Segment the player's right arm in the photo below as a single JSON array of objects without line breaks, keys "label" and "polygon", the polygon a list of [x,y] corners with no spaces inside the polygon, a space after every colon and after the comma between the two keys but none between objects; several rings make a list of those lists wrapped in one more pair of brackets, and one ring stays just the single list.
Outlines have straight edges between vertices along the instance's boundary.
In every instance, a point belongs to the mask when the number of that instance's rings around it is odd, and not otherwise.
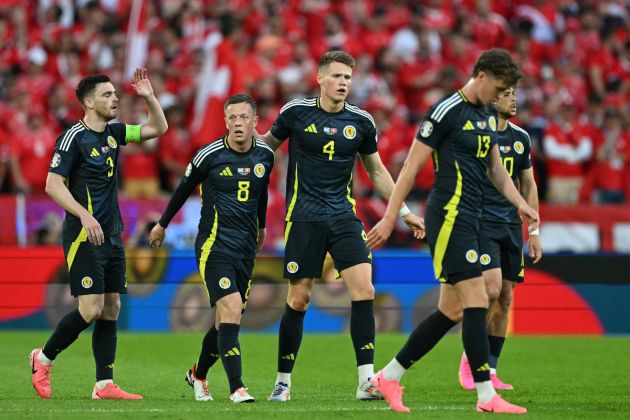
[{"label": "player's right arm", "polygon": [[[151,247],[158,248],[163,244],[166,232],[165,231],[172,219],[195,189],[197,185],[205,179],[204,171],[196,166],[195,163],[197,156],[195,156],[188,166],[185,174],[178,186],[173,193],[161,218],[152,229],[149,236],[149,243]],[[199,164],[203,164],[203,160]]]},{"label": "player's right arm", "polygon": [[[522,195],[530,206],[539,213],[539,202],[537,186],[534,177],[533,168],[530,167],[521,171],[519,175],[519,180],[520,190]],[[529,231],[528,245],[530,256],[535,264],[542,258],[542,247],[538,233]]]},{"label": "player's right arm", "polygon": [[495,144],[491,149],[489,166],[488,167],[488,176],[495,188],[509,201],[518,209],[519,213],[525,217],[529,226],[529,230],[532,231],[538,227],[539,219],[538,212],[531,207],[520,194],[504,166],[501,160],[498,144]]},{"label": "player's right arm", "polygon": [[270,129],[267,133],[262,136],[263,141],[274,151],[278,149],[278,148],[284,142],[273,136]]},{"label": "player's right arm", "polygon": [[284,106],[280,111],[269,131],[265,135],[261,136],[265,143],[274,151],[290,136],[292,131],[290,123],[293,117],[293,111],[295,102],[291,101]]},{"label": "player's right arm", "polygon": [[402,169],[399,175],[390,198],[388,204],[384,217],[376,224],[368,234],[368,247],[374,248],[384,244],[391,234],[393,230],[398,212],[414,184],[415,177],[417,173],[431,155],[433,149],[422,142],[414,140],[406,158]]},{"label": "player's right arm", "polygon": [[101,245],[104,241],[104,234],[101,226],[97,220],[72,196],[65,183],[65,178],[60,174],[49,172],[47,177],[45,191],[53,200],[67,211],[80,219],[83,227],[86,231],[89,242],[94,245]]}]

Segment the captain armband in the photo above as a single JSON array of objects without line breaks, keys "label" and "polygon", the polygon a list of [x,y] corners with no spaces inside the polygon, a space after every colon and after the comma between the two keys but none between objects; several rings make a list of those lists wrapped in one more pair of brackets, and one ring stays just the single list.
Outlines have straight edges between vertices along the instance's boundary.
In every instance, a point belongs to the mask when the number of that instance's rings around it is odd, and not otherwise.
[{"label": "captain armband", "polygon": [[141,125],[125,125],[126,131],[125,137],[125,141],[128,143],[139,143],[142,141],[141,138]]}]

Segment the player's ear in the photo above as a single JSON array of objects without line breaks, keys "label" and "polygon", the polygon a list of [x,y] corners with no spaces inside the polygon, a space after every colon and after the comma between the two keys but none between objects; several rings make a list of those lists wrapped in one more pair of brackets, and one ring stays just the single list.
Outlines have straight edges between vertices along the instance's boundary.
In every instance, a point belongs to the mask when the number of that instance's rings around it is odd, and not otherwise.
[{"label": "player's ear", "polygon": [[258,122],[258,117],[256,114],[253,119],[253,127],[256,127]]}]

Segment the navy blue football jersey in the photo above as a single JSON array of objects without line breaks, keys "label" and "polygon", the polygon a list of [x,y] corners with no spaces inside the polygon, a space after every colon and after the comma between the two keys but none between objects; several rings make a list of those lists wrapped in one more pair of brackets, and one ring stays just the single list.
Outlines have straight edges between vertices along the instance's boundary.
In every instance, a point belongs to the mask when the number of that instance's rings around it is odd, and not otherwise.
[{"label": "navy blue football jersey", "polygon": [[[120,123],[114,123],[108,124],[103,132],[93,131],[81,121],[68,129],[57,139],[54,154],[49,171],[63,176],[66,180],[66,184],[74,199],[89,211],[101,225],[103,231],[106,236],[113,235],[121,232],[124,228],[118,202],[118,186],[117,175],[120,147],[127,144],[127,125]],[[82,231],[82,225],[80,219],[67,211],[64,223],[64,235],[75,237]]]},{"label": "navy blue football jersey", "polygon": [[492,147],[496,144],[497,113],[494,107],[471,104],[460,90],[434,104],[428,111],[415,138],[431,147],[434,166],[435,180],[426,205],[477,217],[481,216],[484,186],[487,175],[487,167]]},{"label": "navy blue football jersey", "polygon": [[166,228],[169,222],[196,187],[200,184],[202,204],[198,240],[202,238],[202,248],[209,253],[242,258],[251,258],[255,257],[258,229],[265,227],[265,223],[269,177],[274,163],[274,153],[262,140],[252,139],[252,147],[246,152],[238,152],[230,147],[226,137],[207,144],[197,151],[187,168],[185,175],[173,195],[159,224]]},{"label": "navy blue football jersey", "polygon": [[321,108],[318,98],[289,101],[281,110],[270,131],[275,138],[283,141],[290,137],[289,150],[289,164],[286,191],[287,221],[308,221],[337,220],[355,217],[355,202],[352,192],[352,176],[357,153],[368,155],[377,152],[377,132],[374,120],[369,113],[353,105],[345,103],[343,110],[336,113],[330,113]]},{"label": "navy blue football jersey", "polygon": [[[518,189],[519,176],[522,171],[531,168],[531,143],[530,138],[527,132],[513,123],[509,122],[506,130],[497,132],[499,148],[503,164]],[[484,193],[483,220],[513,224],[521,224],[522,222],[517,210],[494,186],[488,178],[485,183]]]}]

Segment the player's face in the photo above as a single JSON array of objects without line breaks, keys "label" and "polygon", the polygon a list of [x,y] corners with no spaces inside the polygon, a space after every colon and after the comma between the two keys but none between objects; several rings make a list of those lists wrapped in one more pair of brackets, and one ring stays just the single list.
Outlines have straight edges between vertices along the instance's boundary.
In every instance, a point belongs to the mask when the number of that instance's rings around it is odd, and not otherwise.
[{"label": "player's face", "polygon": [[91,109],[107,122],[117,117],[118,99],[114,86],[111,82],[97,84],[93,97],[88,98],[87,105]]},{"label": "player's face", "polygon": [[482,71],[478,74],[479,82],[479,93],[478,98],[482,104],[487,105],[492,103],[497,100],[501,92],[505,91],[508,87],[503,80],[496,77],[487,73]]},{"label": "player's face", "polygon": [[506,119],[510,118],[515,116],[517,111],[516,92],[513,87],[505,90],[500,93],[495,103],[498,112],[500,116]]},{"label": "player's face", "polygon": [[248,103],[237,103],[235,104],[230,104],[225,111],[225,122],[229,133],[230,139],[242,144],[251,140],[255,126],[256,128],[257,120],[257,116],[255,116],[251,107]]},{"label": "player's face", "polygon": [[318,73],[317,78],[321,88],[321,95],[325,96],[334,102],[344,102],[349,93],[352,81],[352,68],[340,62],[333,62],[323,67],[322,67]]}]

